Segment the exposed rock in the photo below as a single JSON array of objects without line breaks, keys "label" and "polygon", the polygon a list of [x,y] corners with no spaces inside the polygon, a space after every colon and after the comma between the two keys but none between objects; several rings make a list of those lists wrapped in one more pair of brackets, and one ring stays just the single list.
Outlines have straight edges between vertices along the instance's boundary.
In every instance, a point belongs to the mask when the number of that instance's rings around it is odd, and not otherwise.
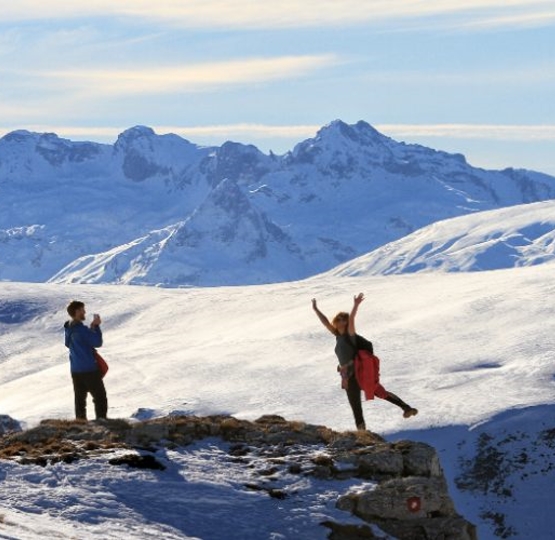
[{"label": "exposed rock", "polygon": [[43,466],[61,461],[69,463],[77,459],[84,458],[102,451],[110,451],[115,448],[128,447],[123,442],[122,434],[131,428],[127,422],[119,420],[106,421],[102,424],[93,422],[54,420],[44,420],[37,427],[24,431],[3,435],[0,441],[0,459],[8,459],[15,460],[23,464],[35,463]]},{"label": "exposed rock", "polygon": [[434,448],[426,444],[422,443],[407,441],[402,441],[395,444],[396,449],[401,451],[403,457],[404,471],[403,476],[422,476],[426,477],[439,476],[443,476],[438,456]]},{"label": "exposed rock", "polygon": [[[21,431],[21,427],[18,421],[14,420],[14,419],[7,415],[0,415],[0,436],[8,433],[13,432]],[[1,306],[0,304],[0,317],[1,315]]]},{"label": "exposed rock", "polygon": [[394,537],[400,540],[477,540],[476,527],[459,516],[454,515],[446,517],[424,518],[410,521],[393,521],[381,522],[377,519],[374,523]]},{"label": "exposed rock", "polygon": [[66,463],[119,449],[128,449],[128,453],[109,459],[110,464],[164,470],[165,466],[149,453],[161,448],[177,448],[208,437],[218,437],[230,443],[228,449],[229,459],[253,469],[252,480],[245,488],[266,492],[272,498],[283,499],[292,495],[273,481],[282,475],[298,475],[334,480],[357,478],[371,481],[339,497],[337,507],[364,520],[370,526],[357,526],[326,522],[326,526],[331,530],[329,538],[337,540],[356,540],[375,538],[475,540],[475,527],[457,514],[448,493],[446,482],[435,450],[426,444],[407,441],[388,443],[378,435],[368,432],[336,432],[326,427],[288,421],[278,416],[264,416],[253,422],[226,416],[172,416],[137,422],[114,420],[89,422],[46,420],[33,429],[0,437],[0,458],[44,465],[62,461]]},{"label": "exposed rock", "polygon": [[374,479],[382,477],[401,476],[403,472],[404,463],[402,454],[392,447],[386,444],[380,444],[363,451],[360,451],[355,454],[358,463],[359,475],[366,478],[370,478]]},{"label": "exposed rock", "polygon": [[167,468],[151,455],[143,455],[129,454],[108,460],[110,465],[126,465],[133,468],[159,470],[164,470]]},{"label": "exposed rock", "polygon": [[339,508],[349,511],[370,522],[376,519],[413,520],[420,518],[433,516],[437,517],[453,515],[454,510],[451,500],[448,495],[444,479],[437,478],[431,479],[419,477],[407,477],[387,480],[377,485],[374,490],[348,494],[340,497],[337,504]]},{"label": "exposed rock", "polygon": [[328,535],[329,540],[367,540],[384,539],[384,536],[377,536],[371,528],[367,526],[363,526],[347,524],[339,524],[332,522],[324,522],[323,525],[331,530],[329,537]]}]

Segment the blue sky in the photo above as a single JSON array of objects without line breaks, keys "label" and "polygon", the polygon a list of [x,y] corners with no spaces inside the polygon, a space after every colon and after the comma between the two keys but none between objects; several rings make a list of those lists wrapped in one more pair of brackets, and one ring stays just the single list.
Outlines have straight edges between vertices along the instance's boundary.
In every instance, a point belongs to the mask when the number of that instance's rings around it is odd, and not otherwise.
[{"label": "blue sky", "polygon": [[269,2],[246,0],[3,0],[0,19],[0,134],[19,128],[55,132],[70,139],[113,142],[121,130],[137,124],[150,125],[159,133],[175,132],[198,144],[219,144],[228,139],[255,144],[264,151],[285,152],[329,122],[338,118],[350,123],[363,119],[393,138],[465,154],[470,163],[487,168],[524,167],[555,174],[555,0],[289,0]]}]

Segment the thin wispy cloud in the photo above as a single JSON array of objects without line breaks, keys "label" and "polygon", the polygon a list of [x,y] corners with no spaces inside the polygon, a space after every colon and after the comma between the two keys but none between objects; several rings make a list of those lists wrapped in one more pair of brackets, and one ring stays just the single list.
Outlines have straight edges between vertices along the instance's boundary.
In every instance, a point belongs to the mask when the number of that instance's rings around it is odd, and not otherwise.
[{"label": "thin wispy cloud", "polygon": [[0,21],[7,21],[105,16],[129,17],[192,28],[229,28],[242,29],[265,28],[288,28],[353,25],[438,17],[465,16],[464,24],[478,24],[484,18],[510,26],[521,25],[521,17],[528,18],[528,24],[546,24],[541,15],[554,6],[551,0],[438,0],[376,0],[372,1],[350,0],[281,0],[274,2],[263,2],[251,0],[158,0],[154,3],[150,0],[59,0],[18,0],[3,6]]},{"label": "thin wispy cloud", "polygon": [[[437,124],[422,125],[404,124],[379,124],[375,126],[379,131],[392,137],[445,137],[465,139],[516,140],[524,141],[537,140],[555,141],[555,125],[521,125]],[[316,125],[274,125],[252,124],[235,124],[230,125],[198,126],[194,127],[160,126],[156,129],[163,133],[171,132],[188,137],[200,136],[223,137],[283,138],[292,139],[297,138],[301,139],[313,137],[322,126]]]},{"label": "thin wispy cloud", "polygon": [[540,10],[530,13],[517,13],[510,15],[503,15],[480,18],[460,25],[461,29],[470,29],[483,30],[508,27],[515,28],[535,28],[539,27],[550,26],[555,23],[555,7],[551,9],[542,11]]},{"label": "thin wispy cloud", "polygon": [[[555,125],[513,125],[475,124],[379,124],[374,127],[381,132],[395,139],[408,138],[441,138],[531,142],[536,141],[555,141]],[[254,139],[266,138],[299,141],[313,137],[322,126],[314,124],[288,125],[271,125],[243,123],[239,124],[195,126],[176,126],[164,125],[152,126],[158,134],[173,133],[192,140],[194,143],[195,138],[211,138],[216,140],[237,139],[247,143]],[[34,132],[54,132],[63,137],[96,140],[115,140],[122,131],[130,126],[117,127],[113,126],[99,127],[59,125],[29,124],[21,127]],[[0,128],[0,133],[4,134],[12,130],[8,127]]]},{"label": "thin wispy cloud", "polygon": [[0,120],[6,131],[19,128],[53,132],[69,138],[112,141],[127,127],[144,122],[161,133],[174,132],[200,144],[219,144],[230,139],[286,152],[296,142],[314,136],[321,126],[315,124],[332,118],[381,120],[378,129],[393,138],[475,154],[483,161],[497,149],[508,156],[498,161],[509,162],[516,156],[540,169],[552,166],[555,117],[551,105],[555,82],[551,36],[555,21],[555,0],[277,0],[273,2],[250,0],[17,0],[3,2],[0,12]]},{"label": "thin wispy cloud", "polygon": [[555,81],[555,71],[552,67],[553,63],[535,62],[532,58],[526,66],[519,65],[518,69],[514,67],[493,67],[489,69],[483,68],[466,67],[457,69],[448,67],[443,69],[428,70],[399,70],[383,71],[377,70],[364,73],[361,77],[364,81],[389,85],[408,85],[423,84],[427,86],[431,84],[446,86],[473,87],[494,84],[498,85],[502,84],[514,86],[536,84]]},{"label": "thin wispy cloud", "polygon": [[302,139],[314,136],[321,126],[313,125],[269,125],[241,123],[242,124],[182,127],[173,126],[160,126],[158,129],[162,132],[170,132],[193,138],[197,136],[200,137],[237,137],[245,139],[249,137],[256,138],[283,138],[288,139],[297,138]]},{"label": "thin wispy cloud", "polygon": [[305,76],[323,68],[338,64],[340,60],[337,56],[329,54],[319,55],[291,56],[241,59],[236,60],[154,68],[120,69],[115,68],[58,70],[37,72],[29,75],[43,79],[49,82],[51,86],[57,86],[65,90],[83,92],[93,89],[95,95],[112,95],[157,94],[176,92],[190,92],[211,90],[232,85],[239,85],[255,83],[263,83]]},{"label": "thin wispy cloud", "polygon": [[0,117],[2,122],[6,123],[17,122],[14,126],[18,128],[23,124],[34,123],[42,121],[46,118],[51,118],[47,111],[45,111],[45,107],[43,103],[24,103],[12,99],[8,101],[0,102]]},{"label": "thin wispy cloud", "polygon": [[479,139],[505,141],[555,141],[555,125],[514,125],[476,124],[433,124],[427,125],[397,124],[377,125],[378,129],[392,137],[431,137],[461,139]]}]

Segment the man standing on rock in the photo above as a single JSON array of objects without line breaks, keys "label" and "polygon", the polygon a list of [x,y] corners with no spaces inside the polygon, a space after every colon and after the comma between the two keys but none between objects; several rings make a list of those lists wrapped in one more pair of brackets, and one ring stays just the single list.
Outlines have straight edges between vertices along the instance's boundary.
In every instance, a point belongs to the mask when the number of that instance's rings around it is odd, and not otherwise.
[{"label": "man standing on rock", "polygon": [[69,358],[75,398],[75,415],[77,419],[87,420],[86,403],[88,392],[92,395],[95,408],[96,419],[106,419],[108,405],[105,387],[94,354],[94,348],[102,346],[103,340],[100,326],[101,322],[100,316],[95,314],[90,327],[85,326],[83,322],[86,318],[85,303],[78,301],[71,301],[66,310],[72,319],[64,324],[65,332],[65,345],[69,350]]}]

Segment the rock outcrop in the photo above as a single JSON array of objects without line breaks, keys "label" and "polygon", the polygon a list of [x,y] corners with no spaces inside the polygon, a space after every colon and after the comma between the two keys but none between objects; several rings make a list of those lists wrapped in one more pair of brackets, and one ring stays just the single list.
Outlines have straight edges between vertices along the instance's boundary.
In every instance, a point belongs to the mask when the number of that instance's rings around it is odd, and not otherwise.
[{"label": "rock outcrop", "polygon": [[[435,450],[426,444],[408,441],[390,443],[372,432],[336,432],[326,427],[285,420],[278,416],[264,416],[253,422],[226,416],[171,416],[144,421],[112,420],[93,422],[46,420],[33,429],[3,435],[0,441],[0,458],[43,465],[63,461],[67,463],[101,453],[119,452],[107,462],[115,466],[145,467],[162,470],[166,469],[152,454],[156,448],[179,448],[208,437],[216,437],[226,441],[230,457],[248,467],[257,468],[258,478],[265,479],[283,474],[310,476],[323,480],[344,480],[356,478],[364,480],[361,486],[346,491],[337,501],[337,507],[362,519],[368,526],[327,522],[322,524],[330,529],[329,539],[348,540],[367,538],[384,538],[382,531],[391,538],[408,539],[476,540],[475,527],[458,514],[448,493],[446,482]],[[245,486],[250,489],[267,491],[268,495],[277,499],[288,497],[287,491],[269,487],[262,480]],[[122,455],[122,449],[130,451]]]},{"label": "rock outcrop", "polygon": [[21,431],[21,427],[19,423],[8,415],[0,415],[0,436],[5,434],[14,432]]}]

